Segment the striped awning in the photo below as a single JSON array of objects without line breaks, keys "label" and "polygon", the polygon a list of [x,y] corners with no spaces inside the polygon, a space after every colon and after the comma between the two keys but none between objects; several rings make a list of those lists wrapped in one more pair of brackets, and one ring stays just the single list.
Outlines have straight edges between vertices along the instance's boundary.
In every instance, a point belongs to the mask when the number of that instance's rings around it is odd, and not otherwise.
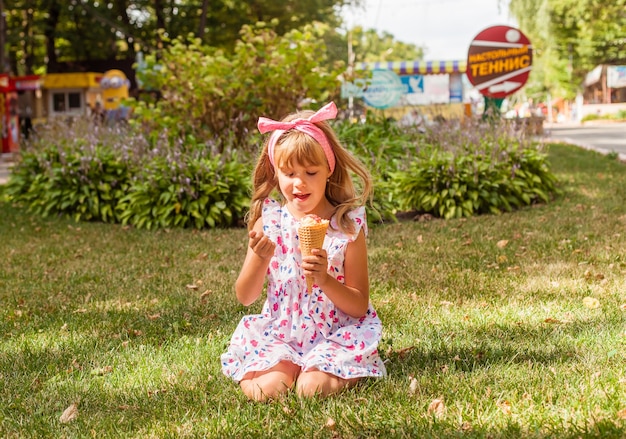
[{"label": "striped awning", "polygon": [[406,61],[384,62],[380,62],[358,63],[357,68],[361,70],[374,70],[376,69],[391,70],[400,75],[424,74],[466,73],[467,64],[467,60],[455,60],[453,61]]}]

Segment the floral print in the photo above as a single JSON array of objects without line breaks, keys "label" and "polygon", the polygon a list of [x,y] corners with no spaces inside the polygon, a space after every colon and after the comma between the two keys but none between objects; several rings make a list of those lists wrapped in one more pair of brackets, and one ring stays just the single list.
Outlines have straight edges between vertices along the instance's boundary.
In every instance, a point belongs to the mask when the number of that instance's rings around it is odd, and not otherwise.
[{"label": "floral print", "polygon": [[[265,199],[262,215],[265,233],[277,246],[268,268],[267,297],[261,314],[244,316],[236,329],[227,351],[221,357],[223,373],[239,382],[246,373],[266,370],[285,360],[299,365],[303,371],[317,369],[345,379],[370,376],[375,377],[386,376],[386,371],[376,348],[381,337],[382,325],[371,303],[364,317],[354,318],[337,309],[318,286],[314,285],[311,293],[307,293],[305,277],[301,268],[302,257],[299,249],[297,231],[298,222],[288,210],[272,199]],[[340,282],[344,281],[344,259],[347,245],[356,239],[361,229],[367,235],[367,226],[364,207],[360,207],[348,214],[355,224],[356,233],[350,236],[340,231],[333,216],[323,244],[328,254],[328,272]]]}]

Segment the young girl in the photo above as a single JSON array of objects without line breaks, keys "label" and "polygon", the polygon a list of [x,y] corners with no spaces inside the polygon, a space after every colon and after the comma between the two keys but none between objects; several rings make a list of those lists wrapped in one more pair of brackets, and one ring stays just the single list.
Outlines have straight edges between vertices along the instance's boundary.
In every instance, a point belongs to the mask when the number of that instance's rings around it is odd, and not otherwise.
[{"label": "young girl", "polygon": [[[382,377],[387,373],[376,349],[381,336],[381,323],[369,301],[369,286],[366,241],[367,227],[364,205],[372,191],[371,177],[365,167],[342,147],[326,120],[335,118],[337,110],[332,102],[315,113],[310,111],[293,114],[280,122],[261,117],[257,123],[261,133],[273,132],[264,146],[254,172],[254,189],[248,221],[249,237],[247,254],[235,285],[237,299],[247,307],[262,295],[266,274],[268,279],[267,296],[261,314],[244,316],[234,333],[227,352],[221,356],[223,373],[237,381],[247,397],[258,402],[277,397],[294,388],[299,396],[331,395],[355,383],[362,377]],[[331,221],[322,248],[313,250],[311,256],[302,257],[297,233],[298,221],[309,213]],[[355,189],[350,172],[361,178],[360,193]],[[278,186],[281,202],[268,198]],[[306,276],[313,277],[313,289],[307,292]]]}]

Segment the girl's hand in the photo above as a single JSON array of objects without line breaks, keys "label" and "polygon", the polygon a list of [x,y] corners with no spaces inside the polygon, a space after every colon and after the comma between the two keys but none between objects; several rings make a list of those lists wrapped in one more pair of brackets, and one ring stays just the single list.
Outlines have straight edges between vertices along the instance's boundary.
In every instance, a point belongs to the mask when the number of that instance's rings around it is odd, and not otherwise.
[{"label": "girl's hand", "polygon": [[265,235],[261,232],[258,232],[253,230],[249,232],[249,246],[252,250],[259,258],[263,259],[267,259],[271,258],[274,254],[275,249],[276,245]]},{"label": "girl's hand", "polygon": [[311,251],[312,255],[308,256],[303,256],[302,268],[305,275],[313,277],[315,284],[321,287],[325,284],[329,276],[327,271],[328,269],[328,256],[326,250],[322,249],[312,249]]}]

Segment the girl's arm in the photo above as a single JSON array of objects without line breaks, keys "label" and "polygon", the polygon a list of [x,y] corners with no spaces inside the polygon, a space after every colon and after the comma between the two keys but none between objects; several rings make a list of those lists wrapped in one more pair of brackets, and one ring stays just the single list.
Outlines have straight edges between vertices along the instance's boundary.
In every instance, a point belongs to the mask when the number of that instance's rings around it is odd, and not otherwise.
[{"label": "girl's arm", "polygon": [[365,315],[369,306],[369,283],[366,239],[363,231],[361,229],[356,240],[348,244],[345,255],[344,266],[345,283],[343,284],[327,273],[328,264],[326,251],[322,249],[312,250],[313,256],[303,258],[303,261],[310,262],[305,265],[310,271],[305,270],[305,274],[313,275],[315,282],[335,305],[345,313],[357,319]]},{"label": "girl's arm", "polygon": [[253,228],[249,233],[248,247],[245,259],[239,275],[235,283],[236,296],[240,303],[246,306],[251,304],[258,299],[262,292],[269,263],[274,253],[276,245],[266,236],[262,233],[263,225],[262,220],[260,217],[256,222]]}]

